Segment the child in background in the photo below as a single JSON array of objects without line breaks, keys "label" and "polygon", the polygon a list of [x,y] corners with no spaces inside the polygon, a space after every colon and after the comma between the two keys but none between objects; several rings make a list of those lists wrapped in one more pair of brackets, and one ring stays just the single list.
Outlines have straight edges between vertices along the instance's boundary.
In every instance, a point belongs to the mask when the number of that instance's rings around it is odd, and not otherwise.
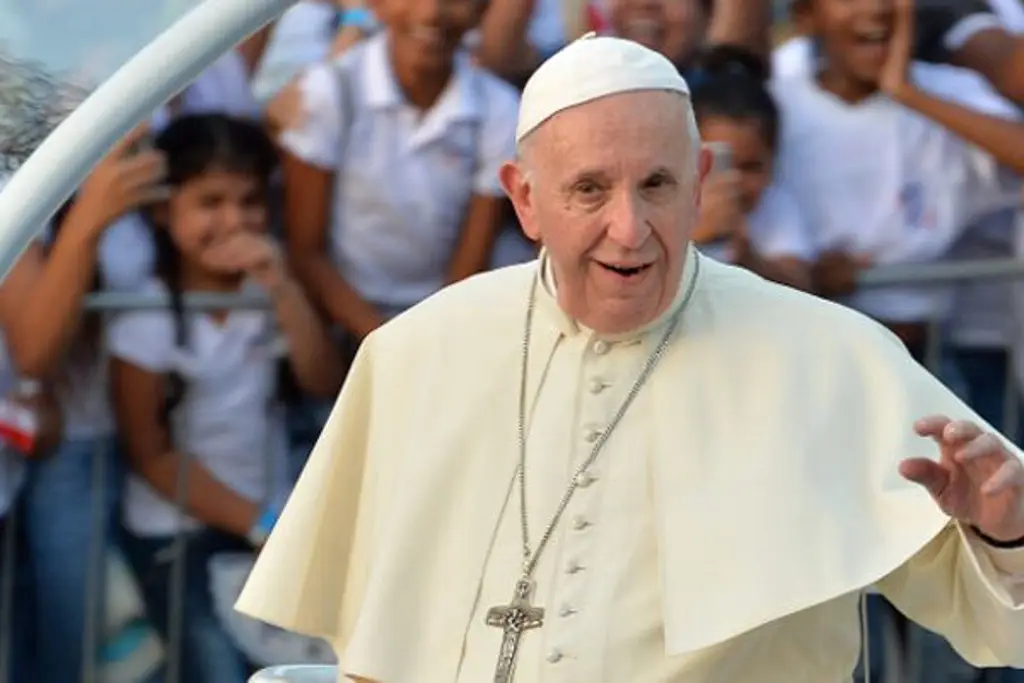
[{"label": "child in background", "polygon": [[486,269],[507,207],[496,173],[503,162],[513,156],[518,97],[513,88],[471,64],[468,54],[461,47],[463,35],[478,23],[487,4],[482,0],[380,0],[373,8],[385,30],[351,48],[339,60],[315,66],[305,73],[299,85],[303,102],[301,122],[283,133],[286,226],[290,259],[315,303],[357,342],[389,318],[425,298],[445,285]]},{"label": "child in background", "polygon": [[801,289],[810,287],[809,264],[813,258],[812,246],[798,207],[785,190],[773,184],[772,179],[779,124],[778,110],[763,81],[744,67],[731,68],[727,64],[716,71],[709,71],[707,77],[693,88],[692,98],[702,140],[713,149],[724,149],[729,168],[712,171],[702,191],[701,219],[692,238],[709,256],[747,268],[769,279]]},{"label": "child in background", "polygon": [[999,162],[1018,172],[1024,169],[1024,128],[1019,123],[978,112],[929,95],[913,84],[939,66],[910,64],[914,8],[908,0],[852,4],[842,0],[809,0],[808,15],[814,34],[820,38],[823,58],[814,78],[797,74],[774,82],[776,100],[782,109],[783,133],[778,162],[780,180],[797,200],[811,227],[819,258],[813,270],[817,293],[841,300],[889,326],[920,360],[929,346],[927,322],[947,315],[951,295],[945,288],[887,287],[856,291],[857,273],[873,265],[931,262],[942,257],[975,216],[1016,200],[998,169]]},{"label": "child in background", "polygon": [[[112,320],[107,337],[112,356],[112,386],[117,423],[132,469],[125,492],[124,519],[128,554],[141,585],[149,616],[165,639],[181,638],[180,660],[170,662],[188,683],[243,683],[251,670],[214,612],[209,566],[219,554],[257,550],[269,533],[289,488],[281,398],[283,369],[287,369],[298,388],[323,397],[334,393],[340,384],[343,370],[327,333],[267,235],[267,188],[277,160],[273,146],[258,125],[215,114],[177,118],[155,141],[167,158],[170,198],[150,212],[156,234],[158,275],[142,291],[170,296],[170,309],[123,313]],[[274,310],[219,310],[201,313],[184,311],[183,294],[195,292],[239,293],[261,290],[269,296]],[[183,628],[170,622],[172,569],[179,559],[185,563]],[[188,548],[177,545],[176,535],[183,534]]]}]

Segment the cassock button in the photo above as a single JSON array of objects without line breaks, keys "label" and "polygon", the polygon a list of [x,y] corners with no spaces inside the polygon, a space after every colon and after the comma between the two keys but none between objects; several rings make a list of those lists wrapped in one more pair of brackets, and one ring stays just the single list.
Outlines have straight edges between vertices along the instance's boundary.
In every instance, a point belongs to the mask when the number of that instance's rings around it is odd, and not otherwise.
[{"label": "cassock button", "polygon": [[566,573],[570,574],[574,574],[579,572],[583,570],[583,566],[579,562],[575,560],[570,560],[566,566]]},{"label": "cassock button", "polygon": [[581,516],[576,516],[572,521],[572,529],[579,531],[586,529],[589,525],[587,519]]},{"label": "cassock button", "polygon": [[576,475],[575,480],[577,486],[581,488],[585,488],[591,485],[595,481],[595,477],[590,473],[585,471]]},{"label": "cassock button", "polygon": [[562,659],[563,655],[560,651],[556,649],[552,649],[547,653],[546,659],[548,662],[553,664],[558,662]]},{"label": "cassock button", "polygon": [[594,443],[599,438],[601,434],[601,430],[589,430],[585,436],[585,440],[589,443]]},{"label": "cassock button", "polygon": [[610,347],[607,341],[601,340],[597,340],[593,345],[593,350],[595,354],[599,355],[603,355],[607,353]]},{"label": "cassock button", "polygon": [[590,393],[595,395],[603,391],[606,386],[603,380],[599,378],[593,378],[589,380],[588,387]]},{"label": "cassock button", "polygon": [[576,613],[575,609],[568,605],[563,605],[559,611],[559,616],[564,617],[568,617]]}]

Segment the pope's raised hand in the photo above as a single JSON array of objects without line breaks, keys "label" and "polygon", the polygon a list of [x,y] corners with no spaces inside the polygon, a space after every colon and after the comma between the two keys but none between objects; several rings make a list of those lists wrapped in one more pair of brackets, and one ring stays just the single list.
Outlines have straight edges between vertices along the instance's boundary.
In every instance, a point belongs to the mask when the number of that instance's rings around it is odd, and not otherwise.
[{"label": "pope's raised hand", "polygon": [[1016,455],[1008,450],[1000,436],[985,431],[974,423],[962,420],[952,420],[944,416],[931,416],[917,421],[914,426],[917,434],[934,439],[940,448],[940,459],[936,461],[920,458],[904,460],[899,467],[902,476],[925,487],[946,514],[964,523],[974,526],[987,536],[998,541],[1014,541],[1024,538],[1024,465]]}]

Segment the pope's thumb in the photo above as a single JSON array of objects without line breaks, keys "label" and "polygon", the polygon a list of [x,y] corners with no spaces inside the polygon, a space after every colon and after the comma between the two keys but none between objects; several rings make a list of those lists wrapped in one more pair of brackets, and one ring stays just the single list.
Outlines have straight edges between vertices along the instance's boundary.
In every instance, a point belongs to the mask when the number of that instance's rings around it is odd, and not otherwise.
[{"label": "pope's thumb", "polygon": [[916,483],[927,489],[937,499],[945,489],[949,481],[949,472],[938,463],[924,458],[907,459],[900,463],[899,470],[901,475],[908,480]]}]

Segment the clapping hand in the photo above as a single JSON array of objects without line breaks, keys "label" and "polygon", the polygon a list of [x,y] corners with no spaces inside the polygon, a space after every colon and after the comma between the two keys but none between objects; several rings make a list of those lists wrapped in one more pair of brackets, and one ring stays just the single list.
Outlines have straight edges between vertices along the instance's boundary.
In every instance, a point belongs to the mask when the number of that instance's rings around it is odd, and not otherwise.
[{"label": "clapping hand", "polygon": [[919,435],[933,438],[940,447],[940,461],[918,458],[904,460],[899,467],[901,475],[927,489],[941,509],[952,518],[973,526],[993,540],[1007,542],[1024,539],[1024,466],[1018,457],[1007,448],[999,436],[985,432],[976,424],[963,420],[954,421],[944,416],[932,416],[917,421],[913,427]]}]

